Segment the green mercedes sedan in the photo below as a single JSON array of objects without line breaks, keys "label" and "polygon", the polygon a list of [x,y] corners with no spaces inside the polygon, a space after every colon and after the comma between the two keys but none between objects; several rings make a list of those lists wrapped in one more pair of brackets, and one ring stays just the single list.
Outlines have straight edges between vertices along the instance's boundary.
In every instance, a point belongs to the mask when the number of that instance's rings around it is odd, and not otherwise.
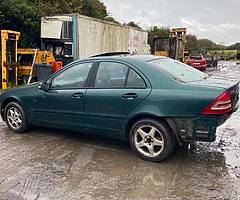
[{"label": "green mercedes sedan", "polygon": [[211,142],[215,140],[217,127],[226,121],[238,107],[239,93],[239,81],[209,76],[187,65],[165,57],[147,56],[125,56],[98,56],[83,60],[73,62],[43,81],[26,86],[6,91],[0,96],[2,118],[13,132],[21,133],[26,131],[30,125],[52,127],[108,136],[117,139],[124,139],[129,142],[134,152],[142,159],[155,162],[163,160],[171,154],[176,144],[189,143],[195,141],[204,141]]}]

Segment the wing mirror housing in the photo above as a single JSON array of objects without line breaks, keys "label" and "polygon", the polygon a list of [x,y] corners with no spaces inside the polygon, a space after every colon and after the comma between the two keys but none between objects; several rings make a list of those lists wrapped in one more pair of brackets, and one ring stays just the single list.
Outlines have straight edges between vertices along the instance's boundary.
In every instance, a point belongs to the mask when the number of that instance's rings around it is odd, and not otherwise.
[{"label": "wing mirror housing", "polygon": [[47,92],[49,89],[50,85],[49,84],[45,82],[41,82],[38,87],[40,90],[43,90]]}]

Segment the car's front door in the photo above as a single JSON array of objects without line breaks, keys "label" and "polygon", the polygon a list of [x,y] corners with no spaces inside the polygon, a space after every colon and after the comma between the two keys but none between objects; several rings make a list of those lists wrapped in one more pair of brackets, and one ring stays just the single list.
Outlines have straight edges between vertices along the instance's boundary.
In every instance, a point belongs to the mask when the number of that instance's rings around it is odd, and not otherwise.
[{"label": "car's front door", "polygon": [[61,72],[54,77],[50,81],[50,87],[48,91],[40,90],[38,92],[35,109],[32,110],[31,115],[31,120],[33,120],[33,123],[47,123],[54,126],[70,128],[80,128],[80,129],[85,127],[85,98],[87,87],[87,82],[92,64],[88,62],[86,63],[79,63],[72,66]]},{"label": "car's front door", "polygon": [[109,133],[118,132],[121,128],[122,123],[127,114],[137,105],[141,102],[147,97],[151,90],[151,88],[146,86],[146,81],[135,71],[125,64],[117,62],[100,62],[97,68],[94,82],[91,88],[88,89],[86,95],[86,123],[90,129],[99,130],[105,130],[107,134]]}]

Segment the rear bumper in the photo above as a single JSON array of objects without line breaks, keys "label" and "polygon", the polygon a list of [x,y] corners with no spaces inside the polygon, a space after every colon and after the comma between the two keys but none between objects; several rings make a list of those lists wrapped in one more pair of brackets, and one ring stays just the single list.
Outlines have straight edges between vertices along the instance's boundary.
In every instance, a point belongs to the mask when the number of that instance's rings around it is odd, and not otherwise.
[{"label": "rear bumper", "polygon": [[201,71],[203,71],[207,68],[207,64],[205,65],[192,65],[192,67]]},{"label": "rear bumper", "polygon": [[199,117],[193,118],[177,118],[174,120],[176,124],[177,128],[178,135],[180,140],[185,142],[198,141],[212,142],[215,141],[216,137],[216,133],[217,127],[224,123],[231,115],[231,113],[223,115],[200,115]]}]

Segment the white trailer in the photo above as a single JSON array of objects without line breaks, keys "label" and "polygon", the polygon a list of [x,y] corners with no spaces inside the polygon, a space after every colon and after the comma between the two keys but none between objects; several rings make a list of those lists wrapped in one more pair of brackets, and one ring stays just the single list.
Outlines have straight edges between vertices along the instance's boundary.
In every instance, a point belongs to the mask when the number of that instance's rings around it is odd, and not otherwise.
[{"label": "white trailer", "polygon": [[41,34],[42,48],[48,50],[52,50],[56,56],[63,56],[70,59],[74,60],[87,58],[92,55],[110,52],[121,52],[130,51],[136,54],[150,54],[150,49],[148,43],[147,45],[148,34],[146,31],[139,29],[110,22],[77,14],[71,14],[69,15],[54,16],[44,17],[41,20]]}]

